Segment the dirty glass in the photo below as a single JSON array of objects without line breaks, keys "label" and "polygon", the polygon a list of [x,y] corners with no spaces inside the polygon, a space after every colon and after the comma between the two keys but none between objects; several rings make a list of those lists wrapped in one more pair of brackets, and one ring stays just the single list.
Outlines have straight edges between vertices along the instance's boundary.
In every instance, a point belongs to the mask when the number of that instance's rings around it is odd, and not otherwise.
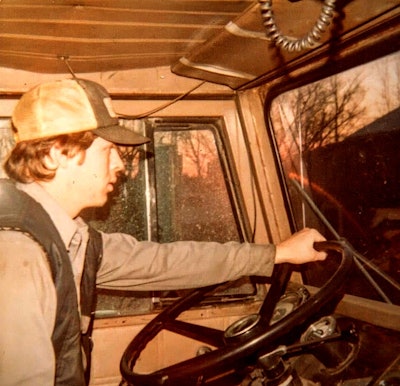
[{"label": "dirty glass", "polygon": [[163,242],[168,242],[176,240],[192,240],[225,242],[240,239],[225,181],[213,131],[205,129],[165,130],[154,131],[155,159],[155,177],[157,204],[158,232],[158,241]]},{"label": "dirty glass", "polygon": [[[305,226],[318,228],[328,239],[345,238],[356,248],[360,255],[357,259],[353,274],[346,284],[346,291],[359,296],[400,304],[399,281],[400,277],[400,54],[396,53],[364,65],[282,94],[273,101],[270,113],[277,146],[287,188],[295,226],[299,229]],[[307,283],[319,286],[328,279],[334,268],[325,263],[306,268],[304,276]]]}]

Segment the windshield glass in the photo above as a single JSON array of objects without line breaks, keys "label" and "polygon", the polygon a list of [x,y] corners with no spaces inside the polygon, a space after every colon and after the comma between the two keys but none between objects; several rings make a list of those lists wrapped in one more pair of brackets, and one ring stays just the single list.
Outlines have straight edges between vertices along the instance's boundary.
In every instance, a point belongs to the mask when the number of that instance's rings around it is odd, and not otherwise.
[{"label": "windshield glass", "polygon": [[[295,226],[299,229],[306,226],[319,228],[328,239],[346,238],[360,254],[356,260],[354,274],[347,284],[347,292],[360,296],[400,304],[399,282],[400,278],[400,157],[399,153],[400,135],[400,55],[397,53],[367,64],[282,94],[273,101],[270,114]],[[332,272],[321,265],[318,269],[308,267],[304,273],[306,283],[318,286],[324,283]]]}]

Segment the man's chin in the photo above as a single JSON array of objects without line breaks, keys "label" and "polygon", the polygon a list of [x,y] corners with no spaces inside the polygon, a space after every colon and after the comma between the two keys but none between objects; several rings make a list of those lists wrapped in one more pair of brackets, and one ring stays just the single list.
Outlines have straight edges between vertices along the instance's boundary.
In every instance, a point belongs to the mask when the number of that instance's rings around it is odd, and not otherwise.
[{"label": "man's chin", "polygon": [[103,199],[99,199],[95,202],[91,202],[89,207],[87,208],[93,208],[91,209],[98,208],[104,207],[109,200],[109,196],[107,194]]}]

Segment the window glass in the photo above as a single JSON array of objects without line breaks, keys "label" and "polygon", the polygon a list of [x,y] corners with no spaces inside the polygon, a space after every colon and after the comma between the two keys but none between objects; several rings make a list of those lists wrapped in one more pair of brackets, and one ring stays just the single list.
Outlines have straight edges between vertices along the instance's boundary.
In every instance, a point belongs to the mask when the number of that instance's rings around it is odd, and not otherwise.
[{"label": "window glass", "polygon": [[240,239],[220,161],[214,135],[210,129],[164,130],[154,131],[156,187],[158,228],[158,239],[161,243],[177,240],[192,240],[225,242]]},{"label": "window glass", "polygon": [[[297,228],[307,226],[319,228],[327,238],[334,239],[338,236],[347,239],[360,253],[357,263],[369,275],[362,274],[360,268],[355,268],[352,278],[346,283],[347,291],[357,295],[400,304],[399,282],[400,278],[400,158],[399,154],[400,134],[400,54],[396,53],[373,62],[282,94],[273,101],[270,113],[277,146],[285,178],[294,221]],[[333,271],[322,264],[307,268],[304,277],[309,284],[322,285]]]}]

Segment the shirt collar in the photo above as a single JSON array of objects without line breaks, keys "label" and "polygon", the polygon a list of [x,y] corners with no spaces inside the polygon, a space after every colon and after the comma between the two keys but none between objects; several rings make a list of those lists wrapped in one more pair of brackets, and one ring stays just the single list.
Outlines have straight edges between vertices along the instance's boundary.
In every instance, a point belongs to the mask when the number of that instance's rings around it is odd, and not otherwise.
[{"label": "shirt collar", "polygon": [[22,183],[16,183],[17,188],[25,192],[41,205],[50,217],[59,233],[68,251],[68,249],[72,238],[78,230],[78,226],[82,225],[82,220],[74,221],[54,199],[50,194],[46,192],[41,185],[35,182],[26,184]]}]

